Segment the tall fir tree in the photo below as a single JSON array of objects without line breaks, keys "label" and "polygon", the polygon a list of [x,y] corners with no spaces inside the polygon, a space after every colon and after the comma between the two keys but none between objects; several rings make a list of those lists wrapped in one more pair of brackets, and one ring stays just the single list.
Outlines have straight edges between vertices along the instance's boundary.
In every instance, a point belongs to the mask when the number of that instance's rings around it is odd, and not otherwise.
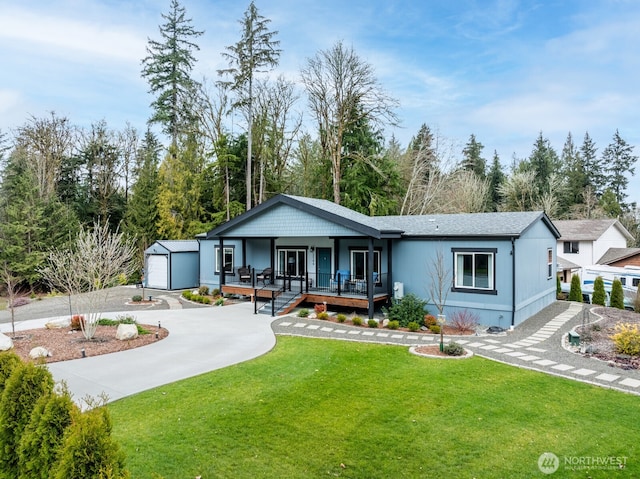
[{"label": "tall fir tree", "polygon": [[534,144],[534,148],[527,162],[524,162],[523,165],[527,165],[524,169],[533,171],[535,175],[535,186],[538,193],[546,191],[550,179],[553,173],[557,172],[559,168],[559,160],[557,154],[551,145],[548,139],[544,137],[541,131]]},{"label": "tall fir tree", "polygon": [[561,156],[561,161],[562,165],[561,170],[566,182],[566,187],[562,207],[563,211],[568,211],[575,205],[583,203],[585,190],[588,185],[588,181],[585,169],[583,157],[573,141],[572,134],[568,133],[567,137],[564,144]]},{"label": "tall fir tree", "polygon": [[597,154],[597,149],[595,143],[590,136],[588,132],[586,132],[580,150],[580,154],[582,158],[588,185],[592,187],[594,193],[598,197],[604,192],[606,183],[606,175],[601,160]]},{"label": "tall fir tree", "polygon": [[502,196],[500,192],[501,186],[505,181],[505,177],[498,153],[494,150],[493,160],[488,174],[490,202],[489,207],[489,211],[498,211],[500,205],[502,201]]},{"label": "tall fir tree", "polygon": [[192,19],[186,17],[186,9],[176,0],[172,0],[168,14],[162,14],[162,18],[167,22],[159,27],[161,41],[148,39],[147,51],[148,55],[142,61],[142,76],[149,82],[149,92],[156,97],[151,104],[154,112],[148,122],[161,124],[164,133],[170,136],[172,146],[177,144],[179,134],[184,132],[187,126],[192,126],[194,119],[191,109],[192,103],[191,99],[198,83],[190,76],[196,61],[194,51],[199,51],[199,46],[195,43],[195,39],[204,33],[195,29],[192,24]]},{"label": "tall fir tree", "polygon": [[604,150],[602,156],[602,164],[605,165],[605,170],[607,178],[607,188],[611,190],[615,195],[616,200],[622,208],[626,208],[625,200],[628,196],[626,192],[629,181],[626,174],[633,176],[635,173],[635,164],[638,159],[633,153],[633,146],[629,145],[620,135],[617,129],[611,142]]},{"label": "tall fir tree", "polygon": [[253,206],[252,187],[252,133],[254,101],[254,81],[257,73],[270,70],[278,65],[281,50],[277,48],[280,41],[273,39],[278,32],[268,30],[270,20],[259,14],[254,2],[252,1],[239,22],[242,28],[242,37],[236,44],[227,47],[223,55],[229,64],[229,68],[218,71],[219,75],[229,78],[220,82],[236,93],[237,97],[234,106],[240,108],[244,112],[247,123],[247,135],[248,141],[246,175],[246,209],[249,210]]},{"label": "tall fir tree", "polygon": [[463,155],[463,160],[461,166],[464,170],[472,171],[481,178],[484,179],[486,175],[486,161],[482,156],[482,151],[484,147],[483,143],[478,142],[474,134],[471,134],[470,138],[462,151]]}]

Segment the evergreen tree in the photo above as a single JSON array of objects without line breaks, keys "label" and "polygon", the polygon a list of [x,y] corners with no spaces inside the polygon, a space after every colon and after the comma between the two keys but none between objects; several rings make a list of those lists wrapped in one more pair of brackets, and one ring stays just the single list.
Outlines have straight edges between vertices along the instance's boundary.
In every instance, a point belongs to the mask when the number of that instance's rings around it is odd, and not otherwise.
[{"label": "evergreen tree", "polygon": [[5,384],[5,388],[0,401],[0,479],[15,479],[18,475],[18,468],[19,460],[17,452],[21,438],[37,402],[41,396],[49,394],[53,391],[53,380],[50,372],[46,369],[31,363],[23,363],[15,368]]},{"label": "evergreen tree", "polygon": [[584,162],[582,156],[574,144],[571,133],[568,133],[561,155],[561,160],[562,166],[561,170],[566,180],[566,193],[564,197],[563,210],[568,211],[572,206],[583,202],[583,196],[588,183]]},{"label": "evergreen tree", "polygon": [[466,170],[474,172],[475,174],[484,179],[486,175],[486,161],[482,156],[482,150],[484,149],[484,145],[476,140],[475,134],[471,134],[470,138],[462,152],[464,158],[461,167]]},{"label": "evergreen tree", "polygon": [[1,401],[3,390],[4,392],[6,382],[12,373],[15,368],[21,365],[21,359],[12,351],[4,351],[0,353],[0,399]]},{"label": "evergreen tree", "polygon": [[575,273],[572,277],[569,296],[568,299],[570,301],[583,302],[582,294],[580,277]]},{"label": "evergreen tree", "polygon": [[157,98],[150,104],[154,112],[149,122],[162,124],[163,132],[170,136],[172,145],[177,145],[178,135],[184,131],[187,125],[193,124],[193,116],[190,97],[196,88],[197,84],[191,77],[191,72],[196,62],[193,52],[199,50],[199,46],[193,41],[204,33],[196,30],[191,23],[191,19],[186,17],[186,9],[176,0],[172,0],[168,14],[162,14],[162,18],[167,22],[159,27],[161,41],[148,39],[147,51],[148,55],[142,61],[142,75],[149,83],[149,92]]},{"label": "evergreen tree", "polygon": [[559,168],[559,160],[557,154],[547,138],[543,138],[541,131],[534,145],[534,148],[527,162],[523,163],[528,165],[527,169],[533,171],[535,175],[535,186],[538,193],[545,191],[551,177]]},{"label": "evergreen tree", "polygon": [[612,282],[612,286],[610,302],[610,306],[614,308],[620,309],[624,309],[624,293],[622,285],[621,280],[617,278]]},{"label": "evergreen tree", "polygon": [[498,208],[502,201],[502,197],[500,191],[501,187],[505,180],[505,175],[503,171],[497,151],[494,151],[492,163],[488,176],[489,182],[489,190],[490,198],[489,211],[498,211]]},{"label": "evergreen tree", "polygon": [[608,217],[613,218],[619,218],[622,214],[622,207],[617,201],[615,193],[610,189],[606,189],[600,198],[598,203],[600,207]]},{"label": "evergreen tree", "polygon": [[598,305],[605,306],[606,300],[606,296],[603,278],[601,276],[597,276],[594,282],[594,286],[592,299],[592,303]]},{"label": "evergreen tree", "polygon": [[19,459],[19,479],[49,479],[51,471],[58,461],[64,434],[71,423],[73,413],[78,414],[77,407],[73,402],[68,391],[64,389],[61,394],[55,393],[44,395],[39,399],[22,436],[17,452]]},{"label": "evergreen tree", "polygon": [[246,116],[247,124],[247,136],[248,140],[246,174],[246,207],[248,211],[252,206],[252,143],[253,137],[252,133],[255,77],[258,72],[272,69],[278,65],[281,50],[277,48],[280,42],[273,37],[279,32],[267,30],[270,20],[260,15],[253,1],[252,1],[239,22],[242,28],[242,38],[235,44],[227,47],[223,55],[229,63],[229,68],[217,71],[220,75],[232,78],[222,83],[236,93],[237,97],[234,106],[242,108]]},{"label": "evergreen tree", "polygon": [[629,174],[633,176],[635,172],[635,164],[638,158],[637,156],[633,155],[633,146],[629,145],[620,135],[618,130],[615,131],[612,143],[607,146],[603,152],[602,157],[602,164],[605,165],[605,170],[607,178],[607,187],[614,193],[617,203],[624,208],[627,196],[626,189],[629,181],[626,175]]},{"label": "evergreen tree", "polygon": [[593,141],[587,131],[580,149],[580,154],[582,158],[588,185],[592,187],[595,193],[598,198],[604,191],[606,182],[606,178],[603,166],[600,159],[597,155],[597,149]]}]

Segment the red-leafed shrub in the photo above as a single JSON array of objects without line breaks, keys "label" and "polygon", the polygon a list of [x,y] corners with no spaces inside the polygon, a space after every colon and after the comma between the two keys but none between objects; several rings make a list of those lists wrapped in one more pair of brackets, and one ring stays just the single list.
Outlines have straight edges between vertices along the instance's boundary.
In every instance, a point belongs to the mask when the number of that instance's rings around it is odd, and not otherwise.
[{"label": "red-leafed shrub", "polygon": [[449,320],[448,325],[456,330],[461,333],[473,332],[479,324],[479,317],[477,314],[465,309],[461,310],[458,310],[452,313]]},{"label": "red-leafed shrub", "polygon": [[84,325],[85,319],[83,315],[73,315],[71,318],[71,329],[77,331],[83,330],[82,329]]},{"label": "red-leafed shrub", "polygon": [[326,308],[324,304],[316,304],[314,307],[316,314],[320,313],[325,312]]}]

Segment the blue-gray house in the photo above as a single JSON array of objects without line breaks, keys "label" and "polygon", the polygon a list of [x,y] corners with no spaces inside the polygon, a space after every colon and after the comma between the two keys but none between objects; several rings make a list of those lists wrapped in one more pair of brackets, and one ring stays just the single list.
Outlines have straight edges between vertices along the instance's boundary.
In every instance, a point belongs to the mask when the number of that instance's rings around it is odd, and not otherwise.
[{"label": "blue-gray house", "polygon": [[169,290],[173,290],[197,287],[199,283],[199,242],[195,240],[159,240],[145,250],[145,272],[143,282],[146,288]]},{"label": "blue-gray house", "polygon": [[[478,314],[483,324],[516,325],[554,301],[556,293],[556,241],[560,234],[544,212],[524,212],[370,217],[328,201],[287,195],[279,195],[210,231],[200,240],[200,283],[230,293],[249,295],[264,300],[273,314],[287,311],[301,302],[320,303],[365,309],[371,318],[376,307],[387,303],[391,297],[412,293],[433,303],[433,283],[435,264],[439,263],[447,274],[445,315],[462,308]],[[436,314],[434,304],[427,307]]]}]

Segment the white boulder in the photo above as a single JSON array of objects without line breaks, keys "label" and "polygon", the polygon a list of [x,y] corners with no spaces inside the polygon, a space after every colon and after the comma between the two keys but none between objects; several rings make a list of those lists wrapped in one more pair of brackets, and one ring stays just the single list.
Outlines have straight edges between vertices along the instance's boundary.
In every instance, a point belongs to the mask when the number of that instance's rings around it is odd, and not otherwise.
[{"label": "white boulder", "polygon": [[11,338],[2,333],[0,333],[0,351],[5,351],[9,350],[13,348],[13,342]]},{"label": "white boulder", "polygon": [[116,339],[121,340],[129,340],[134,339],[138,337],[138,332],[136,324],[119,324],[116,331]]},{"label": "white boulder", "polygon": [[47,329],[60,329],[67,328],[71,326],[71,318],[67,317],[62,317],[64,318],[53,319],[44,324]]},{"label": "white boulder", "polygon": [[38,347],[34,347],[29,353],[29,357],[33,359],[48,357],[52,355],[50,351],[43,347],[39,346]]}]

